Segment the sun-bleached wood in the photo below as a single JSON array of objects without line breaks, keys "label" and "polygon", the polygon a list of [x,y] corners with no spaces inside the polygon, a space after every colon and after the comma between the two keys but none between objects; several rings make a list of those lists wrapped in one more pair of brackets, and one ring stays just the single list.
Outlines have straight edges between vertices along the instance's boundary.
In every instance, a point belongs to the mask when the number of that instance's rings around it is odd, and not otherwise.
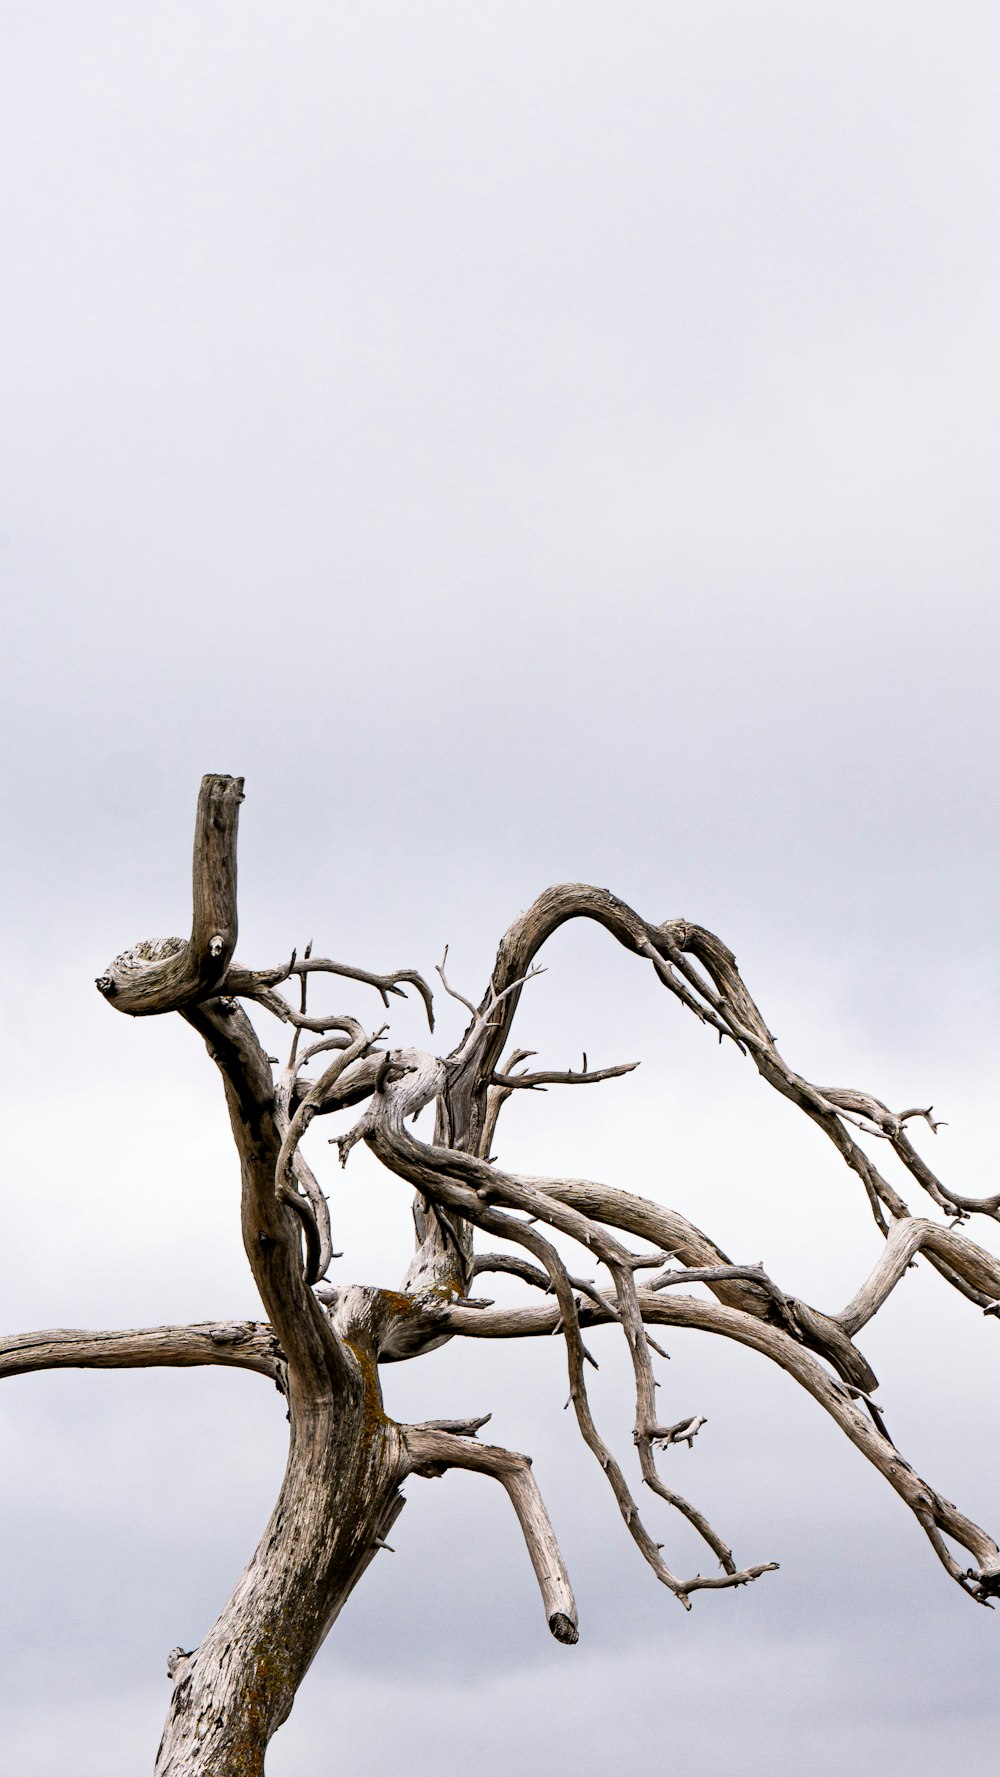
[{"label": "sun-bleached wood", "polygon": [[[490,984],[477,1004],[436,965],[444,991],[468,1009],[470,1024],[448,1056],[389,1045],[387,1026],[369,1028],[356,1008],[315,1011],[309,992],[333,981],[352,994],[374,989],[386,1009],[409,989],[419,996],[433,1030],[433,992],[417,970],[371,971],[304,952],[260,969],[237,962],[236,843],[243,779],[214,774],[203,780],[196,813],[190,937],[146,940],[119,955],[96,983],[111,1007],[136,1017],[175,1012],[200,1036],[221,1077],[240,1173],[243,1244],[266,1319],[119,1331],[46,1330],[0,1340],[0,1377],[53,1368],[222,1365],[259,1373],[287,1397],[288,1463],[276,1505],[237,1587],[197,1649],[170,1652],[171,1701],[156,1764],[157,1777],[261,1777],[267,1747],[340,1609],[386,1541],[403,1502],[402,1483],[460,1468],[500,1481],[512,1503],[553,1637],[569,1646],[578,1639],[577,1605],[530,1457],[478,1441],[486,1416],[405,1426],[386,1414],[378,1376],[383,1363],[410,1361],[451,1339],[560,1337],[566,1356],[569,1398],[583,1444],[598,1464],[637,1549],[658,1580],[688,1610],[698,1592],[748,1585],[777,1567],[771,1559],[738,1564],[724,1535],[664,1478],[663,1453],[706,1434],[695,1402],[670,1423],[658,1411],[654,1329],[685,1326],[752,1348],[808,1393],[913,1513],[952,1580],[983,1605],[1000,1595],[1000,1552],[994,1539],[919,1476],[890,1438],[877,1398],[877,1378],[856,1340],[919,1254],[954,1288],[991,1316],[1000,1315],[1000,1261],[963,1231],[974,1214],[1000,1221],[1000,1193],[972,1199],[943,1185],[911,1139],[910,1124],[937,1130],[932,1107],[896,1112],[865,1090],[816,1086],[785,1062],[726,945],[686,919],[650,923],[608,890],[568,883],[546,890],[502,936]],[[714,1239],[670,1207],[600,1181],[513,1173],[491,1154],[500,1115],[513,1093],[622,1080],[637,1064],[526,1069],[531,1050],[504,1051],[542,944],[567,920],[595,920],[684,1010],[746,1055],[767,1083],[818,1126],[864,1189],[884,1247],[847,1307],[832,1313],[789,1295],[759,1262],[731,1258]],[[342,1165],[360,1141],[413,1193],[414,1254],[397,1288],[331,1280],[335,1233],[309,1133],[317,1120],[353,1107],[360,1113],[335,1144]],[[596,1422],[586,1386],[588,1328],[613,1325],[629,1351],[634,1406],[633,1451],[617,1456]],[[688,1519],[717,1564],[717,1572],[681,1574],[645,1518],[656,1501]],[[944,1220],[915,1215],[861,1142],[890,1151]],[[498,1306],[474,1290],[491,1273],[519,1280],[529,1293],[520,1305]],[[247,1009],[292,1031],[284,1065],[267,1054]],[[433,1129],[419,1136],[413,1121],[432,1105]]]}]

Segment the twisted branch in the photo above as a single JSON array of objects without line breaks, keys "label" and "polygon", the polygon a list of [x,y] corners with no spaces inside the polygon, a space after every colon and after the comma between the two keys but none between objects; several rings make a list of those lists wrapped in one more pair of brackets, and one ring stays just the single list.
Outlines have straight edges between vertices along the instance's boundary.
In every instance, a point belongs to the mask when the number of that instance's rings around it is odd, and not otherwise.
[{"label": "twisted branch", "polygon": [[[805,1346],[779,1327],[724,1304],[671,1292],[668,1296],[644,1290],[639,1297],[643,1317],[648,1323],[715,1333],[756,1350],[791,1375],[825,1409],[860,1452],[896,1491],[921,1525],[950,1576],[976,1601],[984,1604],[1000,1594],[1000,1553],[996,1541],[922,1479],[890,1440],[883,1437],[843,1383],[829,1375]],[[474,1338],[518,1338],[550,1335],[558,1321],[555,1307],[527,1305],[509,1309],[491,1308],[477,1313],[455,1305],[444,1310],[442,1320],[452,1334]],[[977,1565],[975,1570],[961,1568],[941,1541],[942,1532],[967,1550]],[[613,1316],[595,1307],[584,1305],[579,1316],[584,1327],[607,1323]]]},{"label": "twisted branch", "polygon": [[[689,1609],[691,1593],[707,1585],[740,1585],[775,1567],[771,1562],[737,1572],[730,1550],[698,1510],[665,1486],[656,1469],[653,1448],[656,1442],[670,1443],[673,1428],[660,1426],[655,1409],[655,1385],[634,1279],[636,1258],[594,1222],[556,1201],[534,1182],[491,1168],[474,1156],[419,1143],[404,1127],[404,1118],[412,1109],[409,1081],[404,1077],[375,1102],[364,1120],[364,1137],[384,1163],[417,1186],[430,1200],[456,1210],[475,1225],[525,1248],[536,1258],[548,1277],[559,1307],[559,1327],[566,1345],[571,1401],[583,1440],[603,1469],[630,1534],[659,1580]],[[532,1224],[536,1219],[580,1242],[607,1266],[615,1283],[618,1312],[632,1361],[636,1393],[635,1439],[644,1482],[687,1517],[715,1553],[725,1571],[721,1580],[682,1579],[669,1568],[644,1524],[623,1473],[593,1420],[584,1375],[585,1354],[573,1284],[556,1248]],[[510,1210],[526,1212],[532,1221],[524,1222]],[[504,1210],[492,1207],[499,1199]]]}]

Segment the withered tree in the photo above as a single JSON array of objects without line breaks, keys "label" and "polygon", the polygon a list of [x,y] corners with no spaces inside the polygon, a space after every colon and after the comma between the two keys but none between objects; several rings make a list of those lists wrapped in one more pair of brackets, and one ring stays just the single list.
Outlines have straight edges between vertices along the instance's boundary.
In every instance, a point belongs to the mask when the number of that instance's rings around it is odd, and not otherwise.
[{"label": "withered tree", "polygon": [[[306,995],[314,977],[378,991],[386,1007],[409,986],[422,997],[433,1028],[431,989],[413,970],[380,975],[308,953],[260,970],[237,962],[236,841],[242,779],[206,776],[196,810],[191,937],[141,943],[117,958],[96,984],[111,1008],[136,1017],[176,1011],[201,1036],[221,1076],[242,1174],[242,1238],[266,1319],[115,1332],[47,1331],[3,1342],[2,1374],[59,1367],[231,1365],[258,1372],[287,1395],[290,1451],[274,1511],[237,1587],[199,1648],[171,1654],[172,1700],[155,1767],[159,1777],[260,1777],[267,1747],[328,1631],[397,1517],[405,1478],[467,1468],[503,1484],[520,1525],[552,1635],[565,1644],[578,1640],[574,1594],[528,1457],[478,1440],[483,1421],[396,1424],[383,1409],[378,1366],[417,1357],[451,1338],[562,1338],[577,1426],[644,1561],[686,1610],[699,1590],[743,1585],[774,1569],[774,1562],[738,1567],[723,1536],[662,1477],[662,1452],[697,1435],[700,1415],[666,1424],[657,1407],[651,1326],[694,1327],[744,1344],[779,1366],[814,1398],[914,1513],[949,1576],[980,1604],[1000,1592],[1000,1551],[995,1541],[918,1475],[890,1438],[875,1400],[876,1378],[854,1341],[920,1251],[943,1279],[988,1314],[1000,1306],[1000,1262],[958,1230],[976,1213],[1000,1221],[1000,1194],[974,1201],[944,1187],[911,1142],[912,1123],[934,1124],[930,1110],[893,1111],[867,1091],[814,1086],[785,1063],[725,944],[682,918],[653,925],[608,891],[573,883],[548,889],[502,936],[491,980],[457,1047],[445,1056],[390,1045],[386,1026],[369,1030],[351,1013],[316,1014]],[[552,1084],[589,1085],[626,1071],[532,1072],[526,1051],[505,1052],[521,994],[542,944],[566,920],[594,919],[689,1013],[737,1047],[832,1143],[865,1192],[885,1244],[876,1267],[844,1309],[830,1314],[784,1293],[761,1265],[733,1263],[710,1237],[673,1210],[603,1183],[512,1174],[491,1158],[498,1116],[512,1093]],[[341,1163],[360,1140],[414,1193],[414,1258],[398,1287],[370,1288],[327,1282],[332,1253],[328,1203],[301,1147],[312,1119],[354,1105],[358,1118],[338,1143]],[[607,1445],[592,1415],[586,1387],[586,1329],[611,1322],[621,1329],[634,1375],[634,1452],[624,1464]],[[673,1570],[637,1502],[636,1480],[690,1522],[709,1550],[716,1572],[683,1577]],[[891,1149],[940,1216],[917,1217],[857,1140],[862,1133]],[[279,1069],[266,1052],[247,1013],[257,1006],[292,1029],[288,1063]],[[527,1286],[523,1306],[499,1307],[474,1294],[479,1278],[503,1272]],[[568,1243],[575,1243],[597,1276],[576,1276]],[[415,1134],[412,1120],[433,1104],[434,1133]]]}]

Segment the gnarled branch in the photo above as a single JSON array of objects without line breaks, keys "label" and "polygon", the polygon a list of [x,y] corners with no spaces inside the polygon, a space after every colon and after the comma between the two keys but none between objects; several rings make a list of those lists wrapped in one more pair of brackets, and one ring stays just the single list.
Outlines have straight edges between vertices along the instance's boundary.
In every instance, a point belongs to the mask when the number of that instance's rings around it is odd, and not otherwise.
[{"label": "gnarled branch", "polygon": [[190,939],[171,939],[139,944],[116,958],[96,983],[100,991],[117,1010],[136,1016],[156,1014],[175,1009],[217,992],[229,969],[237,937],[236,872],[238,811],[243,798],[243,779],[210,774],[203,778],[197,806],[193,859],[193,903]]},{"label": "gnarled branch", "polygon": [[[783,1369],[825,1409],[864,1457],[881,1473],[917,1518],[950,1575],[980,1603],[1000,1594],[1000,1553],[996,1541],[926,1483],[891,1442],[882,1436],[842,1383],[829,1375],[805,1347],[780,1328],[724,1304],[671,1292],[668,1296],[640,1291],[640,1306],[644,1322],[715,1333],[756,1350]],[[456,1306],[445,1309],[441,1320],[452,1333],[471,1338],[518,1338],[550,1335],[558,1324],[558,1309],[553,1305],[527,1305],[515,1308],[492,1308],[479,1312]],[[966,1548],[976,1563],[976,1571],[961,1570],[939,1543],[942,1531]],[[612,1314],[585,1303],[579,1312],[583,1327],[611,1322]],[[927,1526],[939,1534],[931,1537]]]}]

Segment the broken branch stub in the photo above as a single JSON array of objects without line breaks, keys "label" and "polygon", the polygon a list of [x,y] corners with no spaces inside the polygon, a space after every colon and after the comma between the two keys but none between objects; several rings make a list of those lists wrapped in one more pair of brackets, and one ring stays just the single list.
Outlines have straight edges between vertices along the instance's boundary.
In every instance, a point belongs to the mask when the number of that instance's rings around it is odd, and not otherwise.
[{"label": "broken branch stub", "polygon": [[223,984],[234,953],[237,936],[237,833],[239,806],[243,799],[243,778],[211,774],[203,778],[198,799],[193,853],[191,934],[187,940],[172,938],[140,942],[114,959],[95,985],[115,1009],[133,1016],[156,1015],[212,995]]}]

